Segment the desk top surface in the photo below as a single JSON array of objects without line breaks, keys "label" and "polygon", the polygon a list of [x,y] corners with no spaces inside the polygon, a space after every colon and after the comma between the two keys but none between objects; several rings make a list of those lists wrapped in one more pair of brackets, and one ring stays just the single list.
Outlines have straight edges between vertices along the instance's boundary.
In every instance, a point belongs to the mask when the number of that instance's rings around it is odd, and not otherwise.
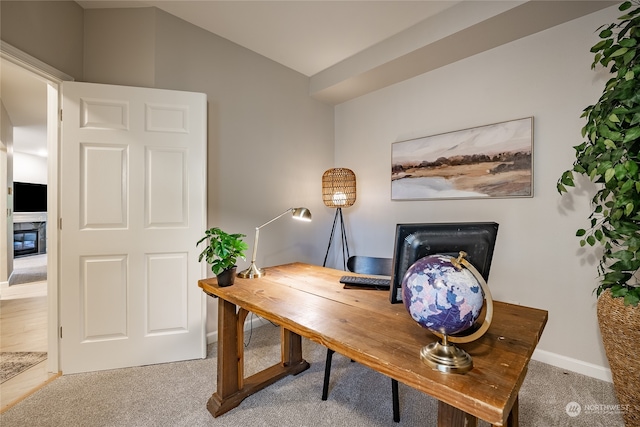
[{"label": "desk top surface", "polygon": [[494,301],[494,313],[490,328],[481,338],[471,343],[458,345],[473,357],[474,368],[464,375],[442,373],[427,366],[420,359],[421,348],[437,339],[432,333],[418,325],[411,317],[402,304],[390,304],[388,292],[371,290],[343,289],[339,279],[346,272],[302,263],[293,263],[266,268],[266,275],[257,279],[236,279],[233,286],[219,288],[215,278],[200,280],[199,285],[206,293],[214,295],[257,314],[298,334],[321,344],[343,355],[490,423],[500,425],[505,421],[525,377],[529,361],[542,333],[548,317],[548,311]]}]

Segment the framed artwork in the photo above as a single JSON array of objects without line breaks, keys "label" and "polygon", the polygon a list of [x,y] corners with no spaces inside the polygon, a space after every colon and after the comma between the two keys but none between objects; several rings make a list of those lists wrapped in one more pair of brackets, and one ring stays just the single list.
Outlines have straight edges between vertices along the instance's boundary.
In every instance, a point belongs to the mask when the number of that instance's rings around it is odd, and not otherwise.
[{"label": "framed artwork", "polygon": [[533,197],[533,117],[520,119],[393,143],[391,157],[392,162],[391,175],[391,200],[402,200]]}]

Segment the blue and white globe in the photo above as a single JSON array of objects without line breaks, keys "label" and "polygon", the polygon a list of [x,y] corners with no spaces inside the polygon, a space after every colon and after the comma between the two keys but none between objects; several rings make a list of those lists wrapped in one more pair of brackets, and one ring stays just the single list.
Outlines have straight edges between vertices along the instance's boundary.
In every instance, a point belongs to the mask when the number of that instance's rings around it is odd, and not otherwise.
[{"label": "blue and white globe", "polygon": [[481,284],[471,271],[464,267],[459,269],[451,262],[452,258],[446,255],[437,254],[424,257],[412,264],[405,274],[402,283],[402,294],[405,307],[415,321],[423,327],[442,334],[449,335],[460,333],[471,327],[478,318],[484,302],[484,294]]}]

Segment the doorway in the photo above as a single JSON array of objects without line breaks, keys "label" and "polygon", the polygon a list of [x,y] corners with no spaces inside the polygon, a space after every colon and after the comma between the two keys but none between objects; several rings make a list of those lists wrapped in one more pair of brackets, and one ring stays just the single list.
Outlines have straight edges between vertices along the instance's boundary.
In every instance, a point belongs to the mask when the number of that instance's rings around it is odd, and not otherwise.
[{"label": "doorway", "polygon": [[[206,308],[204,295],[189,284],[202,275],[204,266],[197,263],[193,245],[206,225],[206,108],[206,95],[201,93],[71,82],[72,78],[3,43],[0,47],[1,58],[32,71],[47,84],[47,145],[48,149],[47,200],[47,246],[48,372],[56,372],[61,368],[62,326],[63,322],[66,348],[63,361],[112,362],[95,345],[87,346],[82,344],[117,345],[138,345],[136,351],[115,352],[124,355],[138,355],[145,360],[116,361],[120,367],[206,357],[205,323]],[[141,239],[131,233],[131,240],[145,242],[146,246],[137,246],[135,255],[121,249],[118,256],[87,256],[73,252],[79,250],[79,227],[101,230],[107,227],[131,231],[131,227],[121,227],[113,223],[114,206],[118,205],[117,213],[129,212],[129,199],[138,219],[136,233],[149,236]],[[135,120],[125,122],[145,138],[122,139],[121,144],[99,140],[81,145],[83,162],[79,162],[78,133],[101,128],[120,129],[104,118],[129,117],[122,114],[134,100],[136,108]],[[103,270],[124,272],[124,260],[128,256],[135,260],[135,274],[147,280],[132,280],[137,285],[135,305],[128,303],[126,290],[131,288],[125,274],[118,274],[120,287],[104,286]],[[135,340],[112,340],[105,326],[119,328],[114,334],[128,333],[126,316],[136,316]],[[103,358],[79,358],[72,345],[81,345]],[[131,160],[145,167],[134,167],[130,180],[122,172],[128,164],[130,151],[136,151]],[[109,369],[113,367],[83,366],[79,368],[66,365],[67,374],[84,370]],[[123,184],[135,183],[135,193],[154,197],[117,197],[132,188]],[[65,126],[61,127],[62,87],[65,80]],[[61,246],[62,213],[65,213],[65,248]],[[64,186],[77,192],[66,191],[63,205],[57,191]],[[105,303],[100,292],[105,290],[116,304]],[[83,314],[89,323],[77,320],[73,313]],[[87,323],[91,328],[91,339],[85,339]],[[65,168],[59,168],[64,147]],[[83,186],[75,185],[80,177],[87,180]],[[65,131],[66,144],[62,145],[61,128]],[[82,233],[83,241],[92,242],[87,233]],[[92,173],[80,173],[84,164]],[[73,298],[81,291],[88,298]],[[109,171],[109,181],[99,171]],[[167,134],[158,145],[158,134]],[[110,315],[108,310],[116,310],[119,317]],[[172,191],[165,191],[167,183],[172,183]],[[135,150],[122,148],[135,143]],[[118,311],[123,307],[132,307],[128,312]],[[91,126],[81,121],[83,117],[90,120]],[[79,103],[83,96],[92,102]],[[73,274],[80,267],[83,275]],[[114,91],[120,94],[113,103]],[[119,224],[129,216],[121,215]],[[114,237],[114,242],[122,244],[122,240]],[[77,110],[81,104],[86,114]],[[103,116],[105,107],[111,112]],[[88,191],[78,194],[80,188]]]},{"label": "doorway", "polygon": [[[55,225],[57,221],[57,187],[59,86],[63,80],[73,79],[3,42],[0,46],[0,80],[3,111],[2,172],[0,191],[1,204],[7,213],[0,228],[0,243],[3,255],[0,270],[0,303],[2,307],[2,351],[26,361],[27,369],[3,370],[2,395],[2,411],[43,385],[58,374],[57,309],[57,254],[58,234]],[[14,213],[15,181],[45,188],[45,205],[33,210],[25,206]],[[47,361],[32,358],[34,353],[43,354]],[[23,192],[24,200],[29,201],[32,195]]]}]

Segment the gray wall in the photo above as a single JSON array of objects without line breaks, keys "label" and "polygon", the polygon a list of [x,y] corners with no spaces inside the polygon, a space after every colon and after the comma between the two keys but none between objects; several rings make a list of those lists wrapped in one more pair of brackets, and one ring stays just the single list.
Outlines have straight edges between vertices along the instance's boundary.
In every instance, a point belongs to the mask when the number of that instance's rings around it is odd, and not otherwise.
[{"label": "gray wall", "polygon": [[[307,206],[315,213],[321,208],[320,181],[322,173],[333,164],[333,108],[310,98],[307,93],[308,78],[237,45],[154,8],[93,10],[85,11],[85,80],[97,83],[136,85],[207,93],[209,122],[208,146],[209,226],[217,225],[247,234],[252,242],[254,228],[292,206]],[[271,264],[297,259],[317,263],[321,256],[315,240],[323,234],[322,220],[302,229],[283,221],[262,233],[259,254],[264,264]]]},{"label": "gray wall", "polygon": [[[307,93],[308,78],[248,50],[154,8],[136,9],[86,10],[85,15],[85,79],[92,82],[114,84],[132,84],[167,89],[203,92],[208,95],[208,226],[219,226],[229,231],[247,234],[247,241],[252,246],[255,227],[293,206],[307,206],[316,216],[311,224],[292,223],[289,219],[283,219],[262,230],[257,262],[260,267],[298,260],[320,264],[324,252],[323,245],[328,234],[330,217],[321,201],[320,182],[323,171],[333,166],[333,108],[310,98]],[[208,332],[216,331],[216,301],[209,301]],[[242,270],[249,264],[245,262],[238,266]]]},{"label": "gray wall", "polygon": [[[549,310],[549,319],[536,358],[595,376],[606,377],[606,363],[595,318],[596,252],[579,248],[574,229],[586,226],[592,187],[587,182],[569,196],[560,197],[555,190],[556,179],[571,165],[574,145],[580,144],[581,110],[599,97],[607,73],[590,71],[590,46],[596,42],[598,26],[615,20],[619,12],[612,7],[466,59],[339,105],[334,109],[308,98],[308,78],[156,9],[87,10],[85,20],[77,19],[78,10],[74,2],[56,2],[58,10],[47,2],[26,2],[19,5],[2,1],[2,39],[79,79],[101,83],[128,84],[206,93],[209,101],[209,223],[248,234],[250,245],[253,240],[253,228],[292,206],[303,205],[313,210],[314,223],[299,225],[280,219],[261,232],[259,266],[297,260],[321,264],[334,211],[324,207],[320,199],[320,178],[324,170],[333,166],[353,168],[358,178],[358,201],[345,211],[352,254],[392,256],[395,224],[405,222],[427,222],[491,220],[501,224],[489,283],[495,298]],[[534,116],[534,198],[519,199],[414,201],[393,203],[390,199],[390,150],[393,142],[530,116]],[[82,43],[65,60],[51,52],[66,39],[54,30],[41,34],[32,19],[24,19],[28,16],[53,18],[48,28],[69,25],[71,34],[83,28]],[[209,331],[214,331],[215,310],[210,311]]]},{"label": "gray wall", "polygon": [[84,59],[84,81],[98,83],[146,87],[157,87],[155,80],[155,68],[156,8],[129,8],[127,9],[89,9],[84,11],[84,41],[83,45]]},{"label": "gray wall", "polygon": [[0,38],[11,45],[78,80],[82,80],[83,56],[83,10],[75,1],[8,1],[2,0],[0,4]]},{"label": "gray wall", "polygon": [[[588,226],[589,203],[594,187],[583,181],[577,191],[560,198],[555,183],[563,171],[571,167],[574,153],[572,146],[581,144],[582,109],[597,101],[608,77],[602,70],[592,71],[590,47],[598,41],[597,27],[615,20],[620,11],[612,7],[474,56],[342,104],[336,107],[336,158],[338,163],[351,167],[359,178],[358,202],[346,212],[353,236],[354,253],[391,257],[396,223],[468,221],[497,221],[500,225],[489,282],[495,299],[549,310],[549,319],[536,354],[538,359],[594,376],[607,377],[606,362],[596,321],[594,289],[597,285],[597,251],[580,248],[574,230]],[[534,197],[484,200],[390,201],[390,163],[391,143],[530,116],[534,116]]]},{"label": "gray wall", "polygon": [[[308,78],[248,50],[154,8],[92,9],[84,11],[84,19],[78,22],[61,19],[66,14],[51,10],[51,3],[40,2],[32,7],[8,7],[2,1],[2,22],[34,16],[39,19],[49,13],[55,19],[84,30],[75,43],[84,60],[81,71],[63,61],[53,62],[37,48],[39,42],[45,43],[46,34],[39,40],[31,34],[28,44],[20,41],[30,33],[28,28],[2,28],[2,38],[41,60],[86,82],[150,87],[207,93],[208,99],[208,224],[248,235],[247,242],[252,246],[255,228],[291,207],[306,206],[315,215],[312,223],[297,223],[284,218],[270,225],[261,232],[258,266],[265,266],[298,260],[318,264],[322,264],[332,213],[321,202],[321,176],[324,171],[333,166],[334,140],[333,108],[308,97]],[[216,303],[210,298],[207,329],[212,333],[216,330]],[[75,2],[53,2],[65,12]],[[63,41],[55,39],[48,46],[52,49]],[[243,262],[238,268],[244,269],[249,262]]]}]

